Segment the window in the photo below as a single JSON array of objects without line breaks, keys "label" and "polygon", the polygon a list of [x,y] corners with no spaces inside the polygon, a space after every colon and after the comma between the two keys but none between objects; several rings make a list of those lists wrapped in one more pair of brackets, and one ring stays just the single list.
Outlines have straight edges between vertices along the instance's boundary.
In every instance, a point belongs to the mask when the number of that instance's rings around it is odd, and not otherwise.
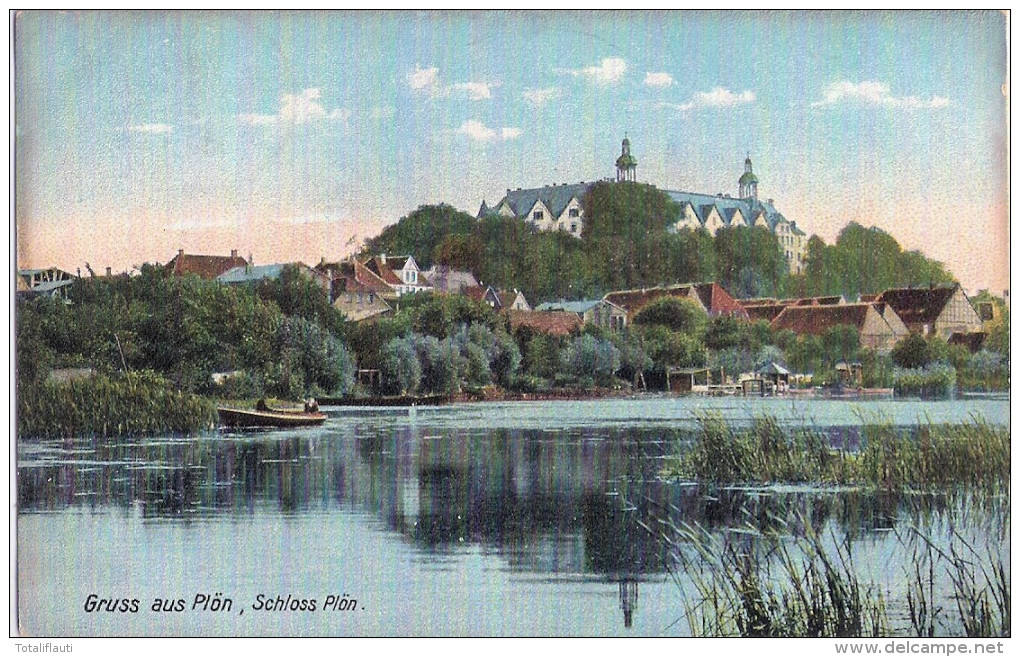
[{"label": "window", "polygon": [[357,298],[357,302],[359,305],[363,303],[363,295],[362,293],[358,293]]},{"label": "window", "polygon": [[545,212],[536,210],[537,211],[534,211],[532,215],[532,219],[536,221],[539,221],[544,219],[544,213]]},{"label": "window", "polygon": [[570,218],[579,218],[580,214],[580,209],[575,207],[569,209],[568,216]]},{"label": "window", "polygon": [[576,234],[577,230],[577,224],[571,224],[570,230],[571,232]]},{"label": "window", "polygon": [[369,293],[369,302],[370,304],[374,304],[375,302],[375,297],[374,293]]}]

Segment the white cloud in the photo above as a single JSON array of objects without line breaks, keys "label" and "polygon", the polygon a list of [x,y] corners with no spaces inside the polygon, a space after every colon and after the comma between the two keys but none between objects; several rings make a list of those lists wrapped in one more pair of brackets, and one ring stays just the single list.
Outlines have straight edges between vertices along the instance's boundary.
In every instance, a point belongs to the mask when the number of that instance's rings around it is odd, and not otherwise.
[{"label": "white cloud", "polygon": [[297,94],[284,94],[281,98],[281,106],[279,112],[273,115],[250,113],[238,114],[238,120],[249,125],[270,125],[277,124],[298,125],[325,120],[336,122],[346,122],[350,117],[350,111],[343,108],[338,108],[328,112],[325,107],[320,101],[322,91],[318,88],[308,88]]},{"label": "white cloud", "polygon": [[456,134],[464,135],[475,141],[483,142],[498,141],[504,141],[515,139],[523,133],[519,128],[513,127],[504,127],[498,131],[495,129],[487,127],[484,123],[474,120],[465,121],[456,131]]},{"label": "white cloud", "polygon": [[447,85],[443,83],[439,75],[439,70],[436,66],[423,69],[417,65],[415,71],[407,75],[407,83],[412,90],[425,93],[434,98],[443,97],[465,93],[471,101],[485,100],[491,98],[492,89],[499,85],[494,83],[473,81],[457,83]]},{"label": "white cloud", "polygon": [[707,92],[698,92],[688,101],[680,104],[665,102],[654,103],[653,107],[684,112],[692,109],[706,107],[734,107],[746,104],[753,103],[756,99],[754,92],[747,90],[740,93],[735,93],[723,87],[717,87]]},{"label": "white cloud", "polygon": [[534,106],[540,108],[553,101],[559,99],[562,95],[561,90],[555,86],[535,89],[525,89],[522,94],[525,100]]},{"label": "white cloud", "polygon": [[616,57],[604,58],[598,66],[591,66],[579,69],[554,69],[554,73],[567,74],[577,77],[584,77],[596,83],[606,85],[618,82],[623,78],[628,66],[626,60]]},{"label": "white cloud", "polygon": [[491,98],[491,87],[493,86],[488,83],[476,82],[468,82],[464,83],[451,84],[448,88],[451,93],[462,91],[467,91],[470,100],[481,100]]},{"label": "white cloud", "polygon": [[811,103],[811,107],[821,107],[835,104],[844,101],[859,101],[866,104],[909,109],[932,108],[940,108],[950,105],[950,100],[944,97],[936,96],[929,100],[924,100],[915,96],[893,96],[890,92],[888,85],[877,81],[865,81],[858,83],[842,80],[828,85],[823,92],[824,100]]},{"label": "white cloud", "polygon": [[412,89],[417,90],[424,89],[428,87],[433,87],[438,85],[438,67],[432,67],[425,69],[416,66],[416,70],[407,76],[408,84]]},{"label": "white cloud", "polygon": [[159,123],[151,124],[132,125],[127,128],[128,131],[149,134],[165,134],[169,133],[173,130],[173,126],[169,124]]},{"label": "white cloud", "polygon": [[667,87],[673,84],[673,77],[667,72],[647,72],[643,83],[647,86],[658,87]]}]

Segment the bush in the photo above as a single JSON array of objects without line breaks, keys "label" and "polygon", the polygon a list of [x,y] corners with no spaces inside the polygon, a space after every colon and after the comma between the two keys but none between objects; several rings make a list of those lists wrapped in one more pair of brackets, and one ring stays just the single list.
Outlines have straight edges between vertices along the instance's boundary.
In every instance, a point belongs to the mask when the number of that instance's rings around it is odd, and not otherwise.
[{"label": "bush", "polygon": [[957,380],[956,371],[951,365],[944,363],[933,363],[923,368],[913,369],[897,369],[894,373],[894,387],[896,396],[913,396],[943,398],[951,395],[956,386]]},{"label": "bush", "polygon": [[925,367],[933,360],[934,354],[931,345],[919,334],[911,333],[896,344],[890,353],[890,357],[897,367],[904,369],[917,369]]}]

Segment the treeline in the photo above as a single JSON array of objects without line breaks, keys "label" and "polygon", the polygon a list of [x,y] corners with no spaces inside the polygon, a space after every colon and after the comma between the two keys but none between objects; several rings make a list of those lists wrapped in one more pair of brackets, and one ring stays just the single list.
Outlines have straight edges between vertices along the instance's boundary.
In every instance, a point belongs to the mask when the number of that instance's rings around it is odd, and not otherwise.
[{"label": "treeline", "polygon": [[670,232],[680,215],[680,208],[667,194],[645,183],[595,183],[582,200],[585,219],[582,240],[562,231],[539,232],[520,219],[492,216],[477,219],[448,205],[422,206],[365,243],[365,253],[411,254],[424,269],[435,263],[472,271],[484,283],[500,287],[520,289],[532,303],[560,299],[599,298],[609,291],[678,283],[717,281],[735,297],[845,295],[848,299],[894,287],[951,282],[954,277],[940,264],[915,251],[904,251],[890,235],[876,228],[864,228],[854,222],[845,227],[832,246],[813,235],[807,244],[805,272],[791,276],[777,236],[762,227],[722,228],[713,236],[703,229]]},{"label": "treeline", "polygon": [[[144,265],[140,275],[77,279],[69,288],[68,302],[45,297],[17,301],[17,378],[19,410],[24,418],[35,417],[34,410],[73,402],[80,389],[103,388],[111,401],[104,409],[135,408],[137,399],[161,399],[163,388],[187,395],[258,397],[266,394],[293,400],[309,394],[345,394],[354,383],[354,364],[345,340],[346,323],[322,289],[290,267],[278,279],[253,286],[229,286],[196,277],[170,277],[163,267]],[[50,377],[51,369],[84,368],[95,374],[84,382],[62,383]],[[110,425],[134,426],[135,418],[121,417],[114,415],[93,421]],[[185,398],[177,406],[186,410],[192,403]],[[126,379],[128,373],[140,373],[142,379]],[[152,403],[150,410],[158,414],[161,404]]]}]

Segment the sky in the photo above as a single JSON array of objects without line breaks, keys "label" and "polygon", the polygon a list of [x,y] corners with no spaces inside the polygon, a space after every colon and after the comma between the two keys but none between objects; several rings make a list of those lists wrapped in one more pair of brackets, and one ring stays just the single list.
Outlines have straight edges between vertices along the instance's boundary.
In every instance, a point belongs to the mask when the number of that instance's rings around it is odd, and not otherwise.
[{"label": "sky", "polygon": [[611,177],[626,133],[638,162],[637,179],[665,189],[734,194],[748,152],[760,181],[758,193],[806,231],[831,243],[849,221],[881,227],[904,245],[945,263],[968,289],[1008,289],[1007,20],[998,12],[786,13],[747,12],[357,13],[191,12],[26,12],[15,17],[15,181],[18,266],[125,271],[144,262],[166,262],[178,252],[252,256],[256,264],[341,258],[420,205],[444,202],[475,215],[482,200],[494,205],[508,189]]}]

